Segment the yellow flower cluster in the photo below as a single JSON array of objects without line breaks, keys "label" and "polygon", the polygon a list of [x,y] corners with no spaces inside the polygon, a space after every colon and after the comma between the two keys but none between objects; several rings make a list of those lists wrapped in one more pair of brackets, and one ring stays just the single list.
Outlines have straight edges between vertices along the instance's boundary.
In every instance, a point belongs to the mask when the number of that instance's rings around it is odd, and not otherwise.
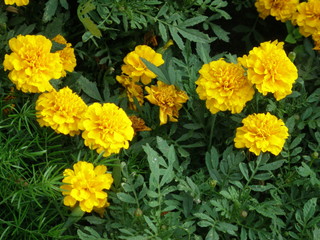
[{"label": "yellow flower cluster", "polygon": [[153,78],[156,78],[156,74],[155,74],[150,70],[147,67],[142,61],[141,58],[145,59],[153,64],[158,67],[164,63],[164,61],[161,54],[160,53],[156,53],[152,48],[146,45],[140,45],[136,46],[134,51],[130,52],[123,60],[125,64],[121,67],[123,73],[133,79],[137,77],[144,85],[149,84]]},{"label": "yellow flower cluster", "polygon": [[81,123],[82,118],[87,108],[87,106],[83,100],[79,96],[72,92],[72,90],[66,87],[58,91],[54,90],[47,93],[42,93],[38,98],[36,102],[37,120],[40,126],[49,126],[53,129],[58,133],[60,133],[73,136],[80,133],[80,130],[82,130]]},{"label": "yellow flower cluster", "polygon": [[24,6],[29,4],[29,0],[6,0],[4,1],[6,5],[11,5],[16,4],[18,6]]},{"label": "yellow flower cluster", "polygon": [[103,156],[107,157],[113,153],[119,153],[120,149],[123,148],[127,149],[129,146],[129,141],[133,139],[134,132],[131,121],[124,111],[124,110],[118,107],[112,103],[104,103],[103,105],[99,103],[94,103],[90,105],[85,113],[82,121],[84,130],[82,134],[84,140],[85,145],[91,149],[95,149],[99,154],[104,151]]},{"label": "yellow flower cluster", "polygon": [[142,105],[144,102],[144,97],[143,90],[142,86],[138,83],[139,79],[137,78],[129,78],[131,77],[124,75],[120,75],[122,76],[116,76],[116,80],[125,88],[126,94],[128,98],[130,104],[130,108],[132,109],[136,109],[136,107],[134,99],[135,99],[138,101],[139,105]]},{"label": "yellow flower cluster", "polygon": [[269,41],[261,43],[259,47],[254,47],[249,53],[249,55],[245,55],[237,60],[247,69],[247,76],[249,80],[255,85],[259,92],[265,95],[268,93],[273,93],[276,100],[280,100],[292,93],[292,86],[295,81],[298,77],[298,73],[296,67],[287,56],[283,48],[283,42],[279,42],[276,40],[272,42]]},{"label": "yellow flower cluster", "polygon": [[179,115],[179,111],[182,107],[182,104],[188,100],[188,97],[186,93],[182,91],[177,89],[174,85],[168,85],[158,80],[157,86],[153,85],[150,87],[146,86],[145,89],[149,95],[145,97],[148,99],[150,103],[154,104],[160,107],[159,117],[160,119],[160,125],[166,124],[169,117],[169,121],[176,122]]},{"label": "yellow flower cluster", "polygon": [[206,100],[206,107],[214,114],[220,111],[224,111],[229,110],[233,113],[240,113],[244,107],[246,103],[252,99],[254,94],[254,90],[251,83],[250,83],[245,75],[245,72],[241,65],[232,63],[228,63],[222,59],[203,65],[201,69],[199,70],[200,76],[196,82],[195,82],[198,86],[196,90],[201,100]]},{"label": "yellow flower cluster", "polygon": [[299,26],[299,30],[302,35],[306,37],[307,37],[314,34],[319,34],[320,30],[320,0],[310,0],[306,2],[301,2],[297,7],[297,13],[295,16],[293,21]]},{"label": "yellow flower cluster", "polygon": [[258,155],[262,152],[270,152],[275,155],[278,155],[281,151],[284,145],[285,141],[289,137],[288,130],[283,121],[275,116],[269,113],[265,114],[262,113],[250,115],[242,120],[243,126],[236,129],[236,136],[234,140],[236,148],[247,148],[256,155]]},{"label": "yellow flower cluster", "polygon": [[284,22],[288,20],[291,20],[294,14],[299,3],[299,0],[257,0],[255,3],[256,8],[259,13],[259,16],[263,19],[270,15],[276,18],[276,20]]},{"label": "yellow flower cluster", "polygon": [[71,48],[72,44],[67,42],[65,38],[61,35],[60,34],[53,38],[53,41],[55,41],[55,42],[66,45],[62,50],[57,51],[55,52],[59,54],[63,69],[61,75],[61,77],[65,77],[67,73],[66,72],[66,71],[71,72],[73,72],[76,65],[76,58],[74,53],[74,49],[72,47]]},{"label": "yellow flower cluster", "polygon": [[80,161],[73,165],[73,169],[65,169],[63,174],[65,178],[61,181],[65,184],[60,187],[64,196],[64,205],[68,206],[73,207],[78,203],[82,211],[91,213],[90,212],[96,208],[100,209],[109,206],[109,204],[107,201],[108,194],[103,190],[109,190],[113,182],[112,174],[107,173],[107,166],[101,165],[94,167],[92,163],[89,163],[84,161]]},{"label": "yellow flower cluster", "polygon": [[57,79],[61,77],[61,73],[63,68],[58,53],[51,53],[52,42],[42,35],[28,35],[24,36],[20,35],[15,38],[10,39],[9,42],[10,49],[13,51],[10,55],[6,54],[3,64],[4,66],[4,70],[9,70],[10,72],[8,76],[11,81],[15,84],[17,89],[26,92],[37,93],[54,90],[52,86],[49,82],[52,79]]}]

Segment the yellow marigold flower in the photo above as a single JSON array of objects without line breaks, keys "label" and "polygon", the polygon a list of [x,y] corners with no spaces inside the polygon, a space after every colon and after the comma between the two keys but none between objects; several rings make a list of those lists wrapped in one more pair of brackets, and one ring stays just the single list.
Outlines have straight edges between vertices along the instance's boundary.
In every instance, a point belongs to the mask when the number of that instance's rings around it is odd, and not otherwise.
[{"label": "yellow marigold flower", "polygon": [[156,66],[161,66],[164,62],[164,61],[161,54],[160,53],[156,53],[152,48],[146,45],[139,45],[137,46],[136,46],[134,51],[130,52],[124,59],[123,62],[124,60],[125,65],[122,66],[122,72],[132,78],[135,77],[139,77],[142,83],[146,85],[150,83],[153,78],[156,78],[156,74],[155,74],[150,70],[149,70],[139,57],[143,58],[152,63]]},{"label": "yellow marigold flower", "polygon": [[315,47],[312,49],[319,51],[320,51],[320,32],[318,32],[313,34],[312,33],[312,38],[314,42]]},{"label": "yellow marigold flower", "polygon": [[258,91],[264,95],[268,93],[273,93],[276,100],[280,100],[292,93],[292,86],[295,81],[298,77],[298,71],[296,67],[290,60],[287,56],[283,48],[284,43],[276,40],[272,42],[268,41],[268,42],[261,43],[259,47],[255,47],[250,51],[248,56],[244,55],[242,58],[238,58],[238,60],[247,70],[247,76],[250,81],[255,84]]},{"label": "yellow marigold flower", "polygon": [[297,7],[297,12],[294,17],[294,23],[295,23],[299,26],[299,30],[302,35],[306,37],[307,37],[311,35],[320,31],[320,0],[310,0],[306,2],[301,2]]},{"label": "yellow marigold flower", "polygon": [[73,165],[73,169],[65,169],[63,174],[65,178],[61,181],[65,184],[60,187],[64,196],[64,205],[68,206],[73,207],[78,203],[82,211],[90,213],[93,209],[103,208],[110,205],[107,201],[108,194],[103,190],[109,190],[113,182],[112,174],[106,173],[107,169],[105,165],[101,165],[94,167],[92,163],[89,163],[84,161],[80,161]]},{"label": "yellow marigold flower", "polygon": [[259,13],[259,16],[263,19],[270,15],[276,18],[276,20],[284,22],[288,20],[291,20],[293,16],[296,11],[297,5],[299,4],[299,0],[285,0],[287,1],[281,0],[257,0],[255,3],[256,8]]},{"label": "yellow marigold flower", "polygon": [[18,6],[24,6],[29,4],[29,0],[6,0],[4,1],[6,5],[11,5],[16,4]]},{"label": "yellow marigold flower", "polygon": [[144,103],[144,99],[143,90],[142,86],[136,83],[140,80],[136,78],[138,77],[133,78],[129,78],[131,77],[124,75],[120,75],[122,76],[116,76],[116,80],[125,88],[127,96],[132,108],[134,109],[136,108],[134,104],[134,99],[135,97],[140,105],[141,105]]},{"label": "yellow marigold flower", "polygon": [[4,66],[4,70],[9,70],[10,72],[8,76],[11,81],[15,84],[17,89],[24,92],[39,93],[53,90],[53,88],[49,81],[52,79],[57,79],[61,77],[62,67],[59,54],[50,52],[52,45],[50,40],[41,35],[28,35],[24,36],[20,35],[15,38],[10,39],[9,42],[10,49],[13,51],[10,55],[6,54],[3,64]]},{"label": "yellow marigold flower", "polygon": [[132,123],[127,115],[124,110],[118,107],[112,103],[105,103],[102,105],[99,103],[94,103],[88,107],[88,108],[83,119],[83,123],[84,131],[82,135],[85,145],[91,149],[95,149],[99,154],[104,151],[103,156],[107,157],[113,153],[119,153],[120,149],[125,148],[126,150],[129,146],[129,142],[133,139],[134,131],[132,127]]},{"label": "yellow marigold flower", "polygon": [[160,107],[159,117],[160,119],[160,125],[167,123],[169,117],[169,121],[176,122],[178,121],[179,111],[182,107],[182,104],[186,102],[188,98],[187,94],[183,91],[177,90],[174,85],[168,85],[158,80],[157,86],[153,85],[150,87],[145,87],[145,89],[149,95],[145,97],[149,100],[149,102]]},{"label": "yellow marigold flower", "polygon": [[224,111],[229,110],[233,113],[240,113],[244,107],[246,103],[252,99],[254,94],[254,90],[251,83],[250,83],[245,75],[245,71],[240,64],[228,63],[221,59],[203,65],[201,69],[199,70],[200,76],[196,82],[198,86],[196,90],[201,100],[206,100],[206,105],[209,110],[214,114],[220,111]]},{"label": "yellow marigold flower", "polygon": [[258,156],[261,152],[270,152],[275,155],[278,155],[281,151],[284,145],[285,141],[289,137],[288,130],[283,121],[275,116],[268,113],[266,114],[262,113],[259,114],[254,114],[250,115],[242,120],[243,126],[236,129],[236,136],[234,140],[236,148],[248,148],[252,152]]},{"label": "yellow marigold flower", "polygon": [[149,131],[153,130],[145,125],[145,121],[141,118],[138,117],[134,115],[131,116],[129,116],[129,120],[130,119],[132,123],[132,127],[133,127],[135,133],[142,131]]},{"label": "yellow marigold flower", "polygon": [[66,72],[66,71],[71,72],[73,72],[76,65],[76,59],[75,55],[74,50],[71,46],[72,46],[72,44],[67,42],[65,38],[61,35],[60,34],[53,38],[53,41],[55,41],[55,42],[66,45],[64,49],[55,52],[58,53],[60,55],[60,59],[63,67],[62,73],[62,77],[65,77],[67,73]]},{"label": "yellow marigold flower", "polygon": [[83,100],[79,96],[72,92],[72,90],[66,87],[58,91],[54,90],[50,92],[46,93],[42,93],[39,97],[36,102],[37,120],[41,126],[48,126],[55,130],[58,133],[74,136],[75,134],[79,134],[82,128],[81,124],[81,120],[87,108],[87,106]]}]

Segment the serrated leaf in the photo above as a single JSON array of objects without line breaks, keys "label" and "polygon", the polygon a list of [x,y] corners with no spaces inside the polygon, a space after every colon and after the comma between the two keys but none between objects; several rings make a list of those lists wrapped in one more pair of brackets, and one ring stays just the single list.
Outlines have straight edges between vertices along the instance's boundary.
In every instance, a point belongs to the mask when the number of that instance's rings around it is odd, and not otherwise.
[{"label": "serrated leaf", "polygon": [[231,34],[220,27],[221,26],[211,23],[211,26],[213,31],[219,39],[220,39],[226,42],[229,42],[229,36],[227,35]]},{"label": "serrated leaf", "polygon": [[276,188],[272,185],[270,184],[266,184],[268,185],[251,185],[249,186],[251,190],[258,192],[263,192],[268,190]]},{"label": "serrated leaf", "polygon": [[101,102],[103,102],[103,100],[97,87],[96,83],[94,82],[89,81],[89,80],[81,75],[80,74],[80,78],[77,81],[77,82],[82,90],[90,97]]},{"label": "serrated leaf", "polygon": [[158,22],[159,31],[160,35],[164,42],[167,42],[168,40],[167,30],[165,26],[160,22]]},{"label": "serrated leaf", "polygon": [[206,43],[202,43],[198,42],[196,44],[196,51],[198,55],[204,64],[206,64],[210,62],[211,60],[210,55],[209,57],[210,51],[210,45]]},{"label": "serrated leaf", "polygon": [[158,79],[163,82],[170,85],[171,84],[170,81],[163,71],[152,63],[145,59],[141,57],[140,58],[145,65],[146,65],[149,70],[150,70],[155,74],[156,74]]},{"label": "serrated leaf", "polygon": [[85,17],[80,19],[83,24],[88,31],[94,36],[100,38],[102,35],[101,31],[99,29],[95,23],[88,17]]},{"label": "serrated leaf", "polygon": [[174,42],[178,45],[178,46],[182,51],[185,47],[185,46],[181,37],[178,35],[177,28],[173,26],[169,26],[169,31],[172,37]]},{"label": "serrated leaf", "polygon": [[53,19],[51,18],[55,15],[57,8],[58,4],[58,0],[50,0],[46,2],[46,5],[44,10],[43,19],[44,22],[48,22],[49,21]]},{"label": "serrated leaf", "polygon": [[200,30],[192,29],[182,28],[178,27],[177,29],[178,33],[179,33],[185,38],[189,40],[194,42],[207,43],[211,42],[210,38],[205,34],[199,31]]},{"label": "serrated leaf", "polygon": [[121,193],[117,193],[117,195],[118,199],[122,201],[123,202],[135,204],[136,202],[135,198],[130,195],[126,193],[120,192]]},{"label": "serrated leaf", "polygon": [[242,174],[248,182],[249,179],[249,173],[247,165],[245,163],[241,162],[239,165],[240,170]]},{"label": "serrated leaf", "polygon": [[309,200],[305,203],[305,204],[303,208],[303,215],[304,221],[305,223],[312,218],[315,212],[317,204],[317,198],[313,198]]},{"label": "serrated leaf", "polygon": [[259,170],[264,171],[264,170],[269,171],[275,170],[281,167],[285,161],[286,160],[279,160],[277,161],[263,165],[264,166],[259,167]]},{"label": "serrated leaf", "polygon": [[191,18],[190,18],[186,20],[181,24],[180,23],[179,27],[185,27],[183,28],[193,26],[205,21],[208,17],[206,16],[200,15],[202,16],[198,16]]},{"label": "serrated leaf", "polygon": [[156,234],[158,233],[157,227],[155,225],[150,219],[149,217],[145,216],[144,217],[144,218],[147,224],[152,231]]}]

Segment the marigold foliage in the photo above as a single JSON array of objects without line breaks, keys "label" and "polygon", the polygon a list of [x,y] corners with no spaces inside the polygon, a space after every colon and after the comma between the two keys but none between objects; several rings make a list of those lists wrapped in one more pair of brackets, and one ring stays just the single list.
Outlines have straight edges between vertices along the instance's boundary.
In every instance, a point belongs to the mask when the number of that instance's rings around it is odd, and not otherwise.
[{"label": "marigold foliage", "polygon": [[110,205],[107,201],[108,194],[103,190],[109,190],[113,182],[112,174],[106,173],[107,169],[105,165],[101,165],[94,167],[93,163],[89,163],[84,161],[80,161],[73,165],[73,169],[65,169],[63,174],[64,178],[61,182],[66,183],[60,187],[64,196],[64,205],[68,206],[73,207],[78,203],[82,211],[90,213],[93,210],[102,209]]},{"label": "marigold foliage", "polygon": [[67,73],[66,72],[66,71],[71,72],[73,72],[75,67],[76,67],[76,59],[75,55],[74,50],[71,46],[72,46],[72,44],[67,42],[65,38],[61,35],[59,34],[52,40],[56,42],[67,46],[61,50],[55,52],[60,55],[60,59],[63,67],[62,73],[62,77],[65,77]]},{"label": "marigold foliage", "polygon": [[50,52],[52,45],[51,41],[42,35],[28,35],[24,36],[20,35],[15,38],[10,39],[9,42],[10,49],[13,51],[10,55],[6,54],[3,64],[4,66],[4,70],[9,70],[10,72],[8,76],[11,81],[15,84],[17,89],[24,92],[39,93],[53,90],[52,85],[48,82],[52,79],[57,79],[61,77],[61,73],[63,68],[61,63],[59,54]]},{"label": "marigold foliage", "polygon": [[4,1],[6,5],[11,5],[16,4],[18,6],[24,6],[29,4],[29,0],[6,0]]},{"label": "marigold foliage", "polygon": [[133,78],[130,77],[125,75],[120,75],[122,76],[116,76],[116,80],[124,87],[129,101],[130,103],[130,108],[135,109],[136,109],[135,103],[134,99],[136,98],[139,104],[142,105],[144,102],[144,98],[143,89],[141,85],[140,85],[136,83],[140,80],[137,77]]},{"label": "marigold foliage", "polygon": [[202,65],[204,66],[199,70],[200,76],[196,82],[198,86],[196,90],[201,100],[206,100],[206,107],[214,114],[220,111],[224,111],[229,110],[233,113],[240,113],[244,107],[246,103],[252,99],[254,94],[254,90],[251,84],[246,77],[244,69],[239,64],[229,63],[226,62],[222,59]]},{"label": "marigold foliage", "polygon": [[245,55],[237,60],[247,69],[247,76],[249,80],[255,85],[259,92],[265,95],[270,92],[273,93],[276,100],[280,100],[284,98],[288,95],[292,93],[292,86],[298,77],[298,71],[296,67],[287,56],[283,48],[284,43],[276,40],[272,42],[269,41],[261,43],[259,47],[254,47],[249,53],[249,55]]},{"label": "marigold foliage", "polygon": [[153,85],[150,87],[146,86],[145,89],[149,95],[145,97],[149,100],[149,102],[160,107],[159,117],[160,119],[160,125],[166,124],[169,117],[169,121],[176,122],[178,121],[179,111],[182,107],[182,104],[188,100],[188,95],[183,91],[175,89],[177,88],[173,85],[168,85],[158,80],[157,85]]},{"label": "marigold foliage", "polygon": [[150,70],[145,65],[140,58],[143,58],[150,62],[156,66],[161,66],[164,62],[164,61],[161,54],[160,53],[156,53],[152,48],[146,45],[140,45],[136,46],[134,51],[130,52],[123,60],[125,64],[122,67],[122,72],[132,78],[137,77],[139,77],[140,81],[145,85],[150,83],[153,78],[156,78],[156,74],[155,74]]},{"label": "marigold foliage", "polygon": [[262,152],[270,152],[275,155],[278,155],[281,151],[284,145],[285,141],[289,137],[288,130],[283,121],[275,116],[268,113],[261,113],[259,114],[254,114],[250,115],[242,120],[243,126],[236,129],[236,135],[234,140],[236,148],[247,148],[257,156]]},{"label": "marigold foliage", "polygon": [[118,153],[123,148],[127,149],[129,146],[129,142],[133,139],[134,131],[132,127],[132,122],[124,111],[124,110],[118,107],[112,103],[104,103],[103,105],[99,103],[94,103],[89,106],[84,116],[83,121],[84,132],[81,134],[85,141],[84,140],[85,145],[91,149],[95,149],[99,154],[104,151],[103,157],[104,155],[106,157],[114,153]]},{"label": "marigold foliage", "polygon": [[320,0],[310,0],[306,2],[301,2],[297,7],[297,12],[294,17],[293,22],[295,23],[299,26],[299,30],[302,35],[306,37],[307,37],[315,33],[315,34],[319,32],[320,32]]},{"label": "marigold foliage", "polygon": [[55,130],[58,133],[60,133],[73,136],[80,133],[80,131],[82,128],[81,124],[81,120],[87,108],[87,106],[83,100],[76,94],[72,92],[72,90],[66,87],[58,91],[54,90],[50,92],[46,93],[42,93],[38,98],[36,102],[37,120],[40,126],[48,126]]},{"label": "marigold foliage", "polygon": [[293,16],[296,11],[297,5],[299,4],[299,0],[285,0],[287,1],[279,0],[257,0],[255,3],[256,8],[259,13],[259,16],[263,19],[270,15],[276,18],[276,20],[284,22],[288,20],[291,20]]}]

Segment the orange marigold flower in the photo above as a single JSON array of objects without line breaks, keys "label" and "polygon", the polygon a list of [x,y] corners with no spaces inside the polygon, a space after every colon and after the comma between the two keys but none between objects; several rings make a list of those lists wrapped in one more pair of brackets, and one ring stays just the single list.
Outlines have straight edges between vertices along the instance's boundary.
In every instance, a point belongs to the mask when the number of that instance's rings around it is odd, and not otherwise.
[{"label": "orange marigold flower", "polygon": [[134,109],[136,108],[134,104],[135,104],[134,98],[136,98],[139,104],[141,105],[144,103],[144,99],[143,90],[142,86],[136,83],[140,80],[136,77],[132,78],[128,76],[124,75],[120,75],[122,76],[116,76],[116,80],[125,88],[127,96],[132,108]]},{"label": "orange marigold flower", "polygon": [[152,63],[156,66],[161,66],[164,62],[164,61],[161,54],[160,53],[156,53],[152,48],[146,45],[140,45],[136,46],[134,51],[130,52],[124,59],[123,62],[124,60],[125,65],[122,66],[122,72],[132,78],[137,77],[139,77],[142,83],[146,85],[150,83],[153,78],[156,78],[156,74],[155,74],[150,70],[145,65],[140,58],[143,58]]},{"label": "orange marigold flower", "polygon": [[66,72],[66,71],[71,72],[73,72],[76,65],[76,59],[75,55],[74,50],[71,46],[72,46],[72,44],[67,42],[65,38],[61,35],[59,34],[52,40],[56,42],[67,46],[61,50],[55,52],[60,55],[60,59],[63,67],[62,73],[62,77],[65,77],[67,73]]},{"label": "orange marigold flower", "polygon": [[83,123],[84,131],[82,135],[85,145],[91,149],[95,149],[99,154],[104,151],[103,157],[107,157],[113,153],[118,153],[123,148],[127,149],[129,146],[129,141],[131,141],[133,137],[134,133],[132,126],[132,122],[124,111],[124,110],[118,107],[112,103],[104,103],[103,105],[99,103],[94,103],[89,106],[83,118]]},{"label": "orange marigold flower", "polygon": [[149,131],[153,130],[145,125],[145,121],[141,118],[138,117],[134,115],[131,116],[129,116],[129,118],[132,122],[132,126],[134,130],[135,134],[136,132],[145,131]]},{"label": "orange marigold flower", "polygon": [[76,94],[72,92],[72,90],[66,87],[58,91],[54,90],[50,92],[46,93],[42,93],[38,98],[36,102],[37,120],[40,126],[48,126],[55,130],[58,133],[60,133],[73,136],[80,133],[80,131],[82,128],[81,124],[81,120],[87,108],[87,106],[83,100]]},{"label": "orange marigold flower", "polygon": [[276,20],[284,22],[288,20],[291,20],[293,16],[296,11],[297,5],[299,4],[299,0],[285,0],[287,1],[281,0],[257,0],[255,3],[256,8],[259,13],[259,16],[263,19],[270,15],[276,18]]},{"label": "orange marigold flower", "polygon": [[320,0],[310,0],[306,2],[301,2],[297,7],[297,13],[294,15],[293,22],[299,26],[299,31],[303,36],[307,37],[315,33],[320,32]]},{"label": "orange marigold flower", "polygon": [[4,70],[9,70],[10,72],[8,76],[11,81],[15,84],[17,89],[24,92],[39,93],[53,90],[53,88],[49,81],[52,79],[57,79],[61,77],[62,67],[59,54],[50,52],[52,45],[51,41],[42,35],[28,35],[24,36],[20,35],[15,38],[10,39],[9,42],[10,49],[13,51],[10,55],[6,54],[3,64],[4,66]]},{"label": "orange marigold flower", "polygon": [[187,94],[183,91],[177,90],[174,85],[168,85],[158,80],[157,86],[153,85],[150,87],[145,87],[145,89],[149,95],[145,97],[149,100],[149,102],[160,107],[159,117],[160,119],[160,125],[167,123],[168,117],[169,121],[176,122],[178,121],[179,110],[182,108],[182,104],[186,102],[188,98]]},{"label": "orange marigold flower", "polygon": [[288,95],[292,93],[292,86],[298,77],[298,71],[296,67],[287,56],[283,48],[284,43],[276,40],[272,42],[268,41],[268,42],[261,43],[259,47],[254,47],[249,53],[249,55],[245,55],[237,60],[247,69],[247,76],[249,80],[255,85],[259,92],[265,95],[270,92],[273,93],[276,100],[280,100],[284,98]]},{"label": "orange marigold flower", "polygon": [[78,203],[82,211],[90,213],[93,209],[94,210],[108,206],[110,205],[107,201],[108,194],[103,190],[109,190],[113,182],[112,174],[107,173],[107,166],[101,165],[94,167],[92,163],[89,163],[84,161],[80,161],[73,165],[73,169],[65,169],[63,174],[64,178],[61,182],[66,183],[60,187],[64,196],[64,205],[68,206],[73,207]]},{"label": "orange marigold flower", "polygon": [[275,155],[278,155],[281,151],[284,145],[285,141],[289,137],[288,130],[283,121],[275,116],[268,113],[266,114],[262,113],[260,114],[253,114],[249,116],[242,120],[243,126],[236,129],[236,136],[234,140],[236,148],[247,148],[257,156],[262,152],[270,152]]},{"label": "orange marigold flower", "polygon": [[4,1],[6,5],[11,5],[16,4],[18,6],[24,6],[29,4],[29,0],[6,0]]},{"label": "orange marigold flower", "polygon": [[220,111],[224,111],[229,110],[233,113],[240,113],[244,107],[246,103],[252,99],[254,94],[254,90],[251,83],[250,83],[245,75],[245,71],[240,64],[228,63],[221,59],[203,65],[201,69],[199,70],[200,76],[196,83],[198,86],[196,90],[199,95],[200,99],[206,100],[206,105],[209,110],[214,114]]}]

